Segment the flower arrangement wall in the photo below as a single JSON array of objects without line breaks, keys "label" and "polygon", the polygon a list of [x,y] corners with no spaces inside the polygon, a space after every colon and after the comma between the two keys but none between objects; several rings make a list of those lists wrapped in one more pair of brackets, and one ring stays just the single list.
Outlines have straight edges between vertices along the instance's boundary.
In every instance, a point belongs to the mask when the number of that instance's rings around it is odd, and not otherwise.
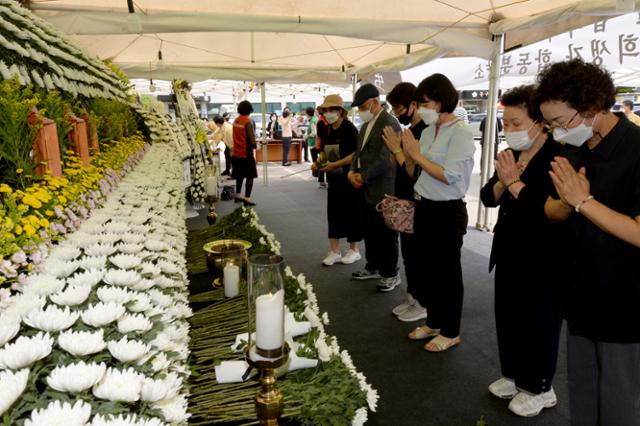
[{"label": "flower arrangement wall", "polygon": [[0,423],[33,425],[46,424],[83,424],[104,425],[131,424],[156,426],[168,424],[181,425],[187,422],[188,333],[189,327],[185,319],[191,315],[187,302],[186,277],[184,254],[186,239],[184,195],[177,152],[167,144],[156,144],[135,170],[111,193],[101,209],[97,211],[72,235],[52,250],[41,272],[30,274],[18,293],[0,302]]}]

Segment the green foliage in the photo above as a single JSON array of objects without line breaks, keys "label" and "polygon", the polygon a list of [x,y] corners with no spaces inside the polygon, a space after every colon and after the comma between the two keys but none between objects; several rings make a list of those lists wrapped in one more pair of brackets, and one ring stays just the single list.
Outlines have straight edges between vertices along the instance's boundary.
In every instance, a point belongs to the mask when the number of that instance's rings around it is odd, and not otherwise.
[{"label": "green foliage", "polygon": [[130,85],[130,81],[125,73],[116,65],[111,61],[107,59],[106,59],[102,62],[104,62],[106,66],[110,68],[117,76],[117,77],[127,85]]},{"label": "green foliage", "polygon": [[133,135],[137,129],[137,125],[136,116],[129,106],[121,102],[107,99],[96,98],[88,101],[88,109],[92,119],[95,123],[100,143],[108,145],[112,141],[121,139],[124,136]]},{"label": "green foliage", "polygon": [[23,189],[32,181],[35,165],[31,157],[33,141],[38,130],[37,126],[29,126],[27,121],[32,109],[38,102],[38,96],[28,87],[21,87],[17,79],[0,81],[0,174],[2,181],[16,188]]},{"label": "green foliage", "polygon": [[56,90],[51,91],[40,91],[40,99],[37,106],[39,110],[40,115],[55,121],[58,135],[61,155],[67,150],[68,140],[67,134],[72,130],[73,126],[67,116],[68,111],[72,109],[74,102],[68,95],[63,94]]}]

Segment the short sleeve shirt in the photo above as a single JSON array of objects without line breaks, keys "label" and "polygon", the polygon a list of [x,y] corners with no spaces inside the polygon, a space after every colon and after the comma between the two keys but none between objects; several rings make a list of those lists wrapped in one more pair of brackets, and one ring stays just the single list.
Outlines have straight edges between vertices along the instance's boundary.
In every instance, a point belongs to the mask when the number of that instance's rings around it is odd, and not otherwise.
[{"label": "short sleeve shirt", "polygon": [[[570,274],[572,278],[568,292],[567,316],[571,332],[598,341],[623,343],[640,342],[640,253],[640,249],[605,232],[581,214],[573,212],[567,222],[572,248],[567,255],[571,264]],[[591,193],[595,199],[618,213],[634,218],[640,214],[640,128],[632,124],[621,114],[617,114],[620,119],[616,125],[594,149],[590,150],[586,144],[577,149],[566,146],[560,155],[567,157],[576,169],[585,167]]]}]

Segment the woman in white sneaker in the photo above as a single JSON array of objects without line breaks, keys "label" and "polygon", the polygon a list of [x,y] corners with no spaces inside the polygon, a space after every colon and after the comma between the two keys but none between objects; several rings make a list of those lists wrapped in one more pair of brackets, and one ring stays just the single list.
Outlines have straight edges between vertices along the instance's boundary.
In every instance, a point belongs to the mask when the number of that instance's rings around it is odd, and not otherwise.
[{"label": "woman in white sneaker", "polygon": [[[400,233],[400,243],[407,285],[407,298],[392,310],[393,314],[397,316],[400,321],[411,322],[426,318],[427,314],[426,310],[418,299],[423,262],[419,242],[414,234]],[[384,129],[383,140],[392,154],[396,166],[395,189],[394,195],[399,198],[414,201],[414,186],[420,171],[412,162],[407,160],[401,147],[401,135],[389,126]],[[415,99],[416,87],[411,83],[403,82],[396,85],[387,95],[386,100],[391,106],[394,115],[402,125],[409,127],[414,137],[418,140],[426,126],[417,112],[418,108]]]},{"label": "woman in white sneaker", "polygon": [[[339,262],[350,264],[361,259],[357,243],[363,239],[362,222],[360,215],[360,198],[363,197],[362,190],[354,188],[347,179],[347,175],[357,144],[358,133],[356,128],[347,118],[347,112],[343,107],[343,102],[341,97],[337,95],[328,95],[318,108],[323,114],[328,123],[326,135],[322,137],[322,142],[321,152],[325,153],[328,162],[319,171],[325,172],[328,185],[327,203],[328,233],[331,250],[322,262],[327,267]],[[346,238],[349,244],[349,249],[345,255],[341,255],[340,238]]]},{"label": "woman in white sneaker", "polygon": [[499,153],[496,163],[496,172],[481,191],[481,200],[486,207],[501,207],[495,228],[489,270],[495,268],[495,318],[502,377],[489,386],[490,393],[500,398],[512,399],[508,409],[521,416],[535,416],[544,408],[554,406],[557,402],[552,383],[555,372],[562,319],[560,289],[562,285],[560,259],[565,258],[560,250],[562,234],[560,225],[554,224],[545,217],[544,204],[551,191],[550,164],[561,148],[544,129],[542,114],[534,103],[535,85],[516,87],[504,94],[501,101],[504,106],[503,127],[509,149]]}]

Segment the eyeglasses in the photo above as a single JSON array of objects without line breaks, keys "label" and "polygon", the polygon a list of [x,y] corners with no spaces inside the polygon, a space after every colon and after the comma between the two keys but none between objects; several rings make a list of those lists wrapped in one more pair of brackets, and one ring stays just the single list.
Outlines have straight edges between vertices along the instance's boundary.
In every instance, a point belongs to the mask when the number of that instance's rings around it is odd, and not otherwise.
[{"label": "eyeglasses", "polygon": [[559,123],[555,121],[549,122],[544,122],[552,129],[559,128],[565,131],[569,130],[567,126],[575,119],[579,112],[577,110],[576,112],[569,120],[564,122],[563,124],[559,124]]},{"label": "eyeglasses", "polygon": [[398,117],[403,115],[407,112],[409,107],[407,106],[401,105],[399,105],[395,107],[392,106],[391,112],[394,117]]}]

